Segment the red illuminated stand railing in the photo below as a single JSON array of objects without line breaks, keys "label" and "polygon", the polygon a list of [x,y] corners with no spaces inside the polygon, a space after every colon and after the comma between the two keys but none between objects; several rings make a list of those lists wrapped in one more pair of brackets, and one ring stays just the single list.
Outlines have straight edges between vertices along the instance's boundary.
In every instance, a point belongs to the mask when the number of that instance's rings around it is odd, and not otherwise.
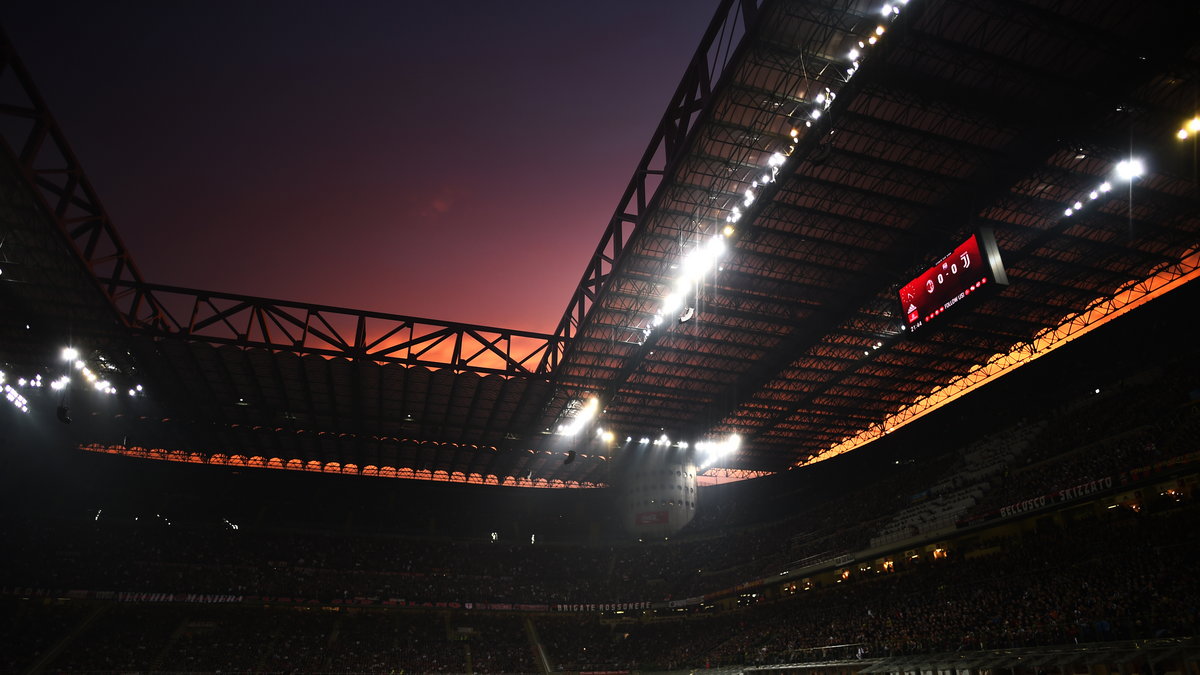
[{"label": "red illuminated stand railing", "polygon": [[282,470],[303,472],[469,484],[551,489],[604,487],[604,484],[570,480],[505,476],[442,470],[414,469],[403,467],[364,465],[331,461],[288,459],[250,455],[193,451],[97,444],[80,444],[79,449],[90,452],[181,463]]}]

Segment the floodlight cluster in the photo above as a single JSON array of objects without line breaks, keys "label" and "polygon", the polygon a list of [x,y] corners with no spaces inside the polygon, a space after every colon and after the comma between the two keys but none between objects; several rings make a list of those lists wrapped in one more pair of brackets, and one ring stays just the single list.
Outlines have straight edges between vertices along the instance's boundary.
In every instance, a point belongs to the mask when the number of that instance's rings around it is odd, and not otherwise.
[{"label": "floodlight cluster", "polygon": [[596,417],[599,409],[599,401],[596,397],[592,397],[584,404],[578,410],[573,417],[557,426],[557,433],[562,435],[573,436],[577,434],[592,420]]},{"label": "floodlight cluster", "polygon": [[5,398],[15,407],[24,413],[28,413],[28,400],[18,392],[15,388],[8,384],[4,384],[4,390]]},{"label": "floodlight cluster", "polygon": [[883,347],[883,341],[877,341],[871,345],[870,350],[864,350],[864,356],[869,356],[872,351],[877,350]]},{"label": "floodlight cluster", "polygon": [[1183,124],[1176,133],[1176,137],[1180,140],[1186,140],[1190,137],[1200,134],[1200,115],[1197,115]]},{"label": "floodlight cluster", "polygon": [[[725,227],[723,231],[699,243],[685,255],[679,267],[680,273],[671,285],[671,290],[664,296],[659,311],[650,319],[650,324],[643,329],[643,338],[647,338],[654,328],[661,326],[664,322],[678,315],[681,319],[685,313],[689,320],[695,313],[694,308],[688,305],[689,300],[705,276],[719,267],[720,260],[727,250],[726,239],[732,236],[734,232],[733,227]],[[745,202],[753,202],[753,191],[748,189]]]},{"label": "floodlight cluster", "polygon": [[[1121,181],[1130,183],[1145,174],[1145,165],[1139,158],[1131,158],[1118,162],[1112,173],[1114,178]],[[1103,195],[1111,191],[1113,187],[1111,180],[1105,180],[1087,193],[1087,203],[1081,198],[1074,202],[1064,210],[1063,215],[1067,217],[1073,216],[1079,213],[1089,204],[1097,200]]]},{"label": "floodlight cluster", "polygon": [[741,437],[737,434],[732,434],[719,441],[700,441],[695,444],[697,455],[700,459],[700,468],[707,468],[715,462],[736,452],[741,445]]},{"label": "floodlight cluster", "polygon": [[[693,297],[706,275],[721,270],[720,261],[728,248],[727,241],[736,234],[738,224],[749,210],[763,195],[767,186],[776,182],[783,168],[795,151],[801,133],[800,122],[807,128],[823,118],[838,95],[828,86],[810,100],[809,107],[793,115],[794,122],[783,147],[767,156],[763,169],[751,171],[749,184],[741,194],[740,202],[729,208],[722,231],[705,239],[701,237],[684,256],[681,263],[671,267],[680,271],[670,284],[668,292],[662,298],[659,308],[642,329],[642,344],[659,327],[676,317],[681,323],[691,320],[696,314]],[[896,0],[885,4],[880,9],[881,21],[847,53],[848,64],[843,81],[848,82],[858,71],[870,50],[880,43],[890,24],[896,20],[910,0]],[[715,448],[736,448],[740,440],[734,436],[718,444],[708,443],[703,449],[707,452]],[[560,427],[559,433],[577,433],[580,426],[572,422]],[[729,453],[720,451],[712,455],[712,460]],[[644,437],[640,442],[646,444],[651,440]],[[654,445],[663,444],[660,438]]]},{"label": "floodlight cluster", "polygon": [[[61,359],[66,362],[65,372],[49,383],[49,388],[56,392],[62,391],[71,385],[74,373],[77,373],[98,392],[109,395],[115,395],[118,391],[116,386],[110,381],[103,379],[84,362],[78,350],[72,347],[64,347],[61,352]],[[17,390],[22,388],[37,389],[43,388],[44,384],[42,373],[36,373],[31,377],[21,377],[11,384],[6,384],[6,374],[0,370],[0,384],[4,385],[4,394],[7,399],[23,412],[28,412],[29,400]],[[136,384],[128,390],[129,397],[140,396],[144,391],[142,384]],[[103,356],[97,356],[100,362],[104,363]]]},{"label": "floodlight cluster", "polygon": [[[62,349],[61,356],[62,360],[68,362],[74,369],[78,371],[85,381],[98,391],[105,394],[114,395],[118,393],[118,389],[108,380],[100,378],[82,359],[76,348],[68,346]],[[60,390],[70,385],[72,379],[69,372],[56,379],[51,385],[54,390]],[[128,390],[128,395],[132,397],[137,395],[143,391],[142,385],[138,384]]]},{"label": "floodlight cluster", "polygon": [[43,385],[41,373],[37,373],[32,379],[19,378],[17,382],[18,386],[23,387],[39,388]]},{"label": "floodlight cluster", "polygon": [[[851,49],[847,55],[849,65],[845,71],[845,78],[847,82],[856,75],[861,65],[861,61],[869,50],[878,44],[887,31],[886,23],[894,22],[899,16],[903,8],[908,4],[909,0],[896,0],[896,2],[889,3],[882,6],[880,13],[882,20],[866,38],[858,41],[856,47]],[[813,115],[813,119],[819,119],[820,113]]]}]

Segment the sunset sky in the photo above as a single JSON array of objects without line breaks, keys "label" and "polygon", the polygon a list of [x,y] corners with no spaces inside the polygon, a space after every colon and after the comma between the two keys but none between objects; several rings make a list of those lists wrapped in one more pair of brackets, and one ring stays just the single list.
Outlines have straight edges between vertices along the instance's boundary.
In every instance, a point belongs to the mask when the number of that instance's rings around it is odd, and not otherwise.
[{"label": "sunset sky", "polygon": [[152,282],[551,333],[716,7],[716,0],[492,1],[464,2],[23,2],[7,4],[0,17],[146,278]]}]

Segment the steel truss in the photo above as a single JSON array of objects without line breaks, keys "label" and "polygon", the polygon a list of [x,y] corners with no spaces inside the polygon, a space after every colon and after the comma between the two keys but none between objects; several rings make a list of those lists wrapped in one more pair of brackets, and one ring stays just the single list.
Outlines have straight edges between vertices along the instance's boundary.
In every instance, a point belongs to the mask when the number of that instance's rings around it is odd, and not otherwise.
[{"label": "steel truss", "polygon": [[7,35],[0,31],[0,80],[15,79],[17,86],[0,88],[3,95],[17,98],[0,101],[0,130],[4,149],[18,166],[38,205],[60,234],[120,318],[151,324],[159,319],[152,297],[144,297],[131,304],[129,291],[122,291],[121,284],[142,284],[142,277],[86,174],[17,54]]},{"label": "steel truss", "polygon": [[116,317],[134,333],[281,351],[516,377],[528,377],[540,369],[553,369],[565,347],[564,338],[537,333],[205,291],[147,284],[78,160],[6,35],[0,34],[0,78],[14,78],[19,86],[0,89],[16,99],[0,101],[0,126],[4,148],[15,161],[38,204],[111,306]]},{"label": "steel truss", "polygon": [[134,333],[293,353],[434,368],[449,368],[455,371],[526,377],[535,375],[536,364],[557,353],[558,337],[539,333],[441,321],[307,303],[293,302],[152,284],[121,282],[115,286],[130,289],[134,296],[153,297],[159,311],[158,321],[129,324]]},{"label": "steel truss", "polygon": [[549,373],[563,356],[567,346],[585,324],[591,308],[605,290],[623,252],[649,210],[649,206],[663,180],[678,161],[687,154],[688,139],[697,122],[711,103],[714,85],[724,72],[733,55],[730,45],[738,45],[748,26],[754,25],[763,0],[723,0],[702,39],[654,134],[616,208],[554,334],[560,352],[544,354],[538,373]]}]

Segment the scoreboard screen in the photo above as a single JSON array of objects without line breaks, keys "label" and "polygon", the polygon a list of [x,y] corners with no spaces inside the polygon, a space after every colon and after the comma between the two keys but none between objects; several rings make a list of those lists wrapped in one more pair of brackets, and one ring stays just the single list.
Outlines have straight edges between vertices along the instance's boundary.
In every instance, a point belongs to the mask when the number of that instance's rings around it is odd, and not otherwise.
[{"label": "scoreboard screen", "polygon": [[901,287],[898,294],[904,324],[910,333],[922,329],[955,305],[988,286],[1005,286],[1008,282],[992,231],[983,229],[971,236],[921,274]]}]

